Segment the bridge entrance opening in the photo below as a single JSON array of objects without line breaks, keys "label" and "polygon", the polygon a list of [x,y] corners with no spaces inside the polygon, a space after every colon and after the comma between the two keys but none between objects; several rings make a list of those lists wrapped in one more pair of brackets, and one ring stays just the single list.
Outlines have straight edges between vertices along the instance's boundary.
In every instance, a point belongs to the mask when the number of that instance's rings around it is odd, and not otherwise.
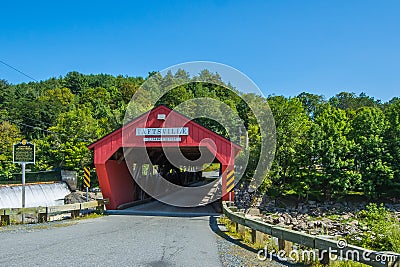
[{"label": "bridge entrance opening", "polygon": [[[204,205],[213,201],[219,196],[226,200],[233,200],[234,170],[234,160],[242,147],[188,119],[181,114],[161,105],[142,115],[121,128],[111,133],[89,146],[94,152],[94,163],[103,195],[110,200],[107,209],[120,209],[128,206],[133,202],[153,197],[162,202],[175,206],[190,207]],[[159,120],[161,114],[169,120]]]},{"label": "bridge entrance opening", "polygon": [[[144,160],[140,153],[139,149],[132,148],[127,156],[134,164],[133,169],[141,168],[141,170],[137,172],[137,175],[145,176],[160,175],[170,182],[180,186],[198,186],[212,181],[208,172],[212,171],[220,173],[221,164],[206,147],[179,147],[179,154],[188,160],[193,162],[201,158],[201,154],[205,159],[210,159],[210,163],[206,162],[197,162],[197,164],[193,164],[183,165],[179,164],[179,158],[174,158],[174,149],[157,147],[147,147],[146,152],[148,156],[148,161]],[[203,176],[203,170],[205,169],[210,171],[205,173],[206,176]]]}]

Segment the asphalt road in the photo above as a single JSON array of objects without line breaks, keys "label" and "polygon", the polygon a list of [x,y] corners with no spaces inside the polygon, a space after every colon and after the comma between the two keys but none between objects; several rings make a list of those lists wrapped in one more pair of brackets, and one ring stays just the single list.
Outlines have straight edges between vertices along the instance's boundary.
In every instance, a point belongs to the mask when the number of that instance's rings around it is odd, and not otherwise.
[{"label": "asphalt road", "polygon": [[150,202],[139,205],[122,210],[113,210],[107,211],[107,214],[116,215],[144,215],[151,216],[153,215],[158,216],[181,217],[187,217],[210,216],[217,216],[221,214],[216,213],[215,209],[210,205],[195,207],[177,207],[166,204],[155,200],[151,200]]},{"label": "asphalt road", "polygon": [[27,226],[7,227],[0,229],[0,266],[222,266],[218,255],[217,238],[216,234],[211,230],[209,217],[170,217],[115,215],[93,219]]}]

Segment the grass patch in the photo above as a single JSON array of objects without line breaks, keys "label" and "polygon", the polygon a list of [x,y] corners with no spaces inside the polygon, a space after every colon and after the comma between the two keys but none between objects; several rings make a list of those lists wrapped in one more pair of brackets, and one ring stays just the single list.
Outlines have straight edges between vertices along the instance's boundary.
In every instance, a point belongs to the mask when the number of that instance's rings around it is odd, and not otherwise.
[{"label": "grass patch", "polygon": [[210,163],[212,164],[207,164],[206,166],[206,163],[203,167],[203,169],[204,167],[203,172],[218,171],[220,167],[220,164],[218,163]]},{"label": "grass patch", "polygon": [[230,221],[227,217],[223,216],[218,219],[218,223],[220,224],[224,224],[228,230],[227,234],[231,237],[247,245],[248,246],[257,250],[263,249],[266,245],[263,243],[252,243],[251,236],[251,230],[247,228],[244,232],[245,233],[240,233],[236,232],[236,227],[234,223]]},{"label": "grass patch", "polygon": [[396,217],[391,212],[385,208],[383,204],[378,205],[374,203],[370,203],[365,210],[360,211],[357,215],[360,225],[366,229],[363,233],[355,235],[349,237],[349,241],[353,244],[366,248],[379,251],[391,251],[400,253],[400,223]]},{"label": "grass patch", "polygon": [[[391,251],[400,253],[400,223],[383,205],[379,206],[375,204],[371,204],[367,206],[367,210],[361,211],[357,216],[361,223],[368,224],[369,230],[367,232],[370,236],[367,238],[362,239],[361,243],[355,244],[359,246],[379,251]],[[235,223],[231,222],[227,217],[223,216],[218,219],[218,223],[223,224],[227,227],[228,231],[226,234],[240,242],[256,250],[267,248],[267,251],[279,251],[278,247],[271,237],[266,238],[263,243],[259,243],[253,244],[251,241],[251,229],[246,228],[246,230],[242,233],[237,233]],[[329,266],[338,267],[366,267],[368,265],[352,261],[344,261],[338,260],[330,262]],[[302,259],[294,263],[299,263],[307,266],[320,267],[324,266],[317,260],[311,258],[309,259]],[[296,245],[301,255],[302,251],[308,250],[308,248]],[[336,217],[331,217],[340,220],[340,216]],[[350,242],[353,244],[357,242]]]},{"label": "grass patch", "polygon": [[29,227],[29,229],[38,230],[46,229],[57,228],[66,227],[70,226],[75,225],[78,223],[76,222],[71,221],[69,222],[62,222],[42,224],[36,225]]},{"label": "grass patch", "polygon": [[107,216],[102,213],[98,213],[94,212],[86,215],[85,215],[74,218],[73,220],[78,220],[93,219],[102,217]]},{"label": "grass patch", "polygon": [[362,263],[351,261],[335,261],[330,265],[333,267],[368,267],[370,266]]}]

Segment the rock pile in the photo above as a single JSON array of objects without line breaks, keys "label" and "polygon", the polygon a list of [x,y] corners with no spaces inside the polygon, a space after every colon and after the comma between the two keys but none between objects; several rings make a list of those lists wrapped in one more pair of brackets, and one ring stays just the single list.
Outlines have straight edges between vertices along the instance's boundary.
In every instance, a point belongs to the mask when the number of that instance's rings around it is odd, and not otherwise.
[{"label": "rock pile", "polygon": [[[355,235],[366,230],[360,225],[357,217],[357,213],[366,208],[367,202],[354,203],[350,202],[318,202],[314,201],[286,203],[276,200],[272,200],[267,196],[259,197],[252,201],[253,193],[247,192],[249,191],[245,188],[239,192],[235,192],[235,204],[239,210],[246,212],[251,206],[258,207],[263,221],[275,225],[311,234],[323,235],[340,236]],[[395,214],[400,218],[400,204],[386,204],[385,207]]]},{"label": "rock pile", "polygon": [[239,208],[240,209],[247,209],[251,207],[252,206],[256,206],[258,207],[260,205],[252,205],[252,200],[255,195],[255,192],[251,192],[246,184],[239,184],[241,185],[237,185],[237,189],[236,187],[234,193],[235,206]]},{"label": "rock pile", "polygon": [[[78,203],[82,203],[86,201],[86,192],[78,191],[74,191],[76,192],[73,192],[64,197],[64,204],[71,204]],[[101,193],[91,192],[89,192],[89,196],[88,200],[90,201],[102,198],[102,197]]]}]

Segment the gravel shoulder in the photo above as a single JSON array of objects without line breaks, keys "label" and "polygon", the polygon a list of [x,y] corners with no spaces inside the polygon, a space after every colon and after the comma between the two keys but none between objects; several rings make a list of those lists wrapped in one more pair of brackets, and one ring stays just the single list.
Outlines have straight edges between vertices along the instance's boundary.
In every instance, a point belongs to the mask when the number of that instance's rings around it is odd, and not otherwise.
[{"label": "gravel shoulder", "polygon": [[243,266],[249,267],[268,266],[273,267],[292,266],[296,266],[286,262],[279,262],[274,256],[272,259],[268,259],[264,261],[259,260],[257,256],[258,251],[235,239],[220,230],[217,225],[217,217],[212,216],[210,219],[210,226],[216,235],[216,241],[218,249],[218,252],[222,266],[226,267]]}]

